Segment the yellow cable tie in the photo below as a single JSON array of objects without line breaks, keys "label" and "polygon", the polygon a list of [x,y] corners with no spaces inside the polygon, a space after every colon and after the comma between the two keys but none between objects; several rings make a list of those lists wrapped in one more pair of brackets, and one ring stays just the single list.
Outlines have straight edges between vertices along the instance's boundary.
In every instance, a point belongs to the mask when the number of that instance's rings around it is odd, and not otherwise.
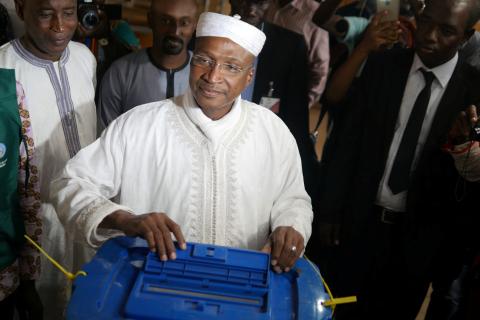
[{"label": "yellow cable tie", "polygon": [[78,275],[87,276],[86,272],[81,270],[74,274],[70,272],[69,272],[63,267],[55,260],[39,245],[32,239],[27,235],[25,233],[24,237],[42,253],[46,258],[50,260],[51,263],[63,273],[65,274],[68,279],[73,281]]},{"label": "yellow cable tie", "polygon": [[331,299],[323,302],[322,305],[326,307],[333,306],[341,304],[353,303],[357,302],[357,300],[356,296],[349,296],[351,297],[335,298]]},{"label": "yellow cable tie", "polygon": [[332,313],[332,317],[334,314],[336,305],[340,304],[353,303],[357,302],[357,300],[356,296],[353,296],[341,298],[334,298],[332,293],[327,283],[319,271],[311,261],[305,255],[306,261],[311,264],[313,268],[317,273],[321,280],[330,299],[330,300],[325,301],[321,304],[326,307],[331,307]]}]

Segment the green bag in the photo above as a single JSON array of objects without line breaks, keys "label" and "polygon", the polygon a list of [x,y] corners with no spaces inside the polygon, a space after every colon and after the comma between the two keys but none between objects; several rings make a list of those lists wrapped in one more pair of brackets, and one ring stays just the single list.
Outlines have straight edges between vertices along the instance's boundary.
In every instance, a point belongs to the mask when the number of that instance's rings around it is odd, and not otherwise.
[{"label": "green bag", "polygon": [[18,183],[19,159],[19,147],[22,140],[21,123],[17,100],[16,91],[15,70],[5,69],[0,69],[0,270],[12,264],[17,258],[20,249],[24,242],[23,235],[25,232],[23,218],[19,208]]}]

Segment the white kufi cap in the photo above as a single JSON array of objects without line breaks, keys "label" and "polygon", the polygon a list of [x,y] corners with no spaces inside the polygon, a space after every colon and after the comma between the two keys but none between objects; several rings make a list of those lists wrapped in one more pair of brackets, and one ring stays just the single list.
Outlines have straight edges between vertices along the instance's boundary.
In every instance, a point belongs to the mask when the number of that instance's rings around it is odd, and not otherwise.
[{"label": "white kufi cap", "polygon": [[196,34],[197,37],[220,37],[227,38],[236,43],[255,56],[258,56],[262,49],[266,39],[265,34],[260,30],[254,26],[240,20],[240,16],[236,15],[233,17],[211,12],[205,12],[200,15],[197,25]]}]

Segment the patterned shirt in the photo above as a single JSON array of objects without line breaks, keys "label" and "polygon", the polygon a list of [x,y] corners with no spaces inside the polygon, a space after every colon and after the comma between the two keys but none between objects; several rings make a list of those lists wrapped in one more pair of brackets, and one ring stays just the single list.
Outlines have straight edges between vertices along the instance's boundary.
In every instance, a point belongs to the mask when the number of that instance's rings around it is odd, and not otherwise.
[{"label": "patterned shirt", "polygon": [[[40,216],[41,203],[40,198],[40,191],[38,175],[38,169],[34,155],[35,148],[32,136],[32,131],[27,100],[21,84],[17,82],[16,90],[20,116],[22,124],[22,133],[25,143],[21,143],[20,150],[18,185],[18,189],[20,196],[20,205],[24,221],[26,234],[38,243],[42,233],[42,222]],[[20,280],[33,280],[38,279],[40,272],[40,252],[29,243],[25,244],[19,255],[18,259],[10,266],[0,271],[0,302],[16,290]]]}]

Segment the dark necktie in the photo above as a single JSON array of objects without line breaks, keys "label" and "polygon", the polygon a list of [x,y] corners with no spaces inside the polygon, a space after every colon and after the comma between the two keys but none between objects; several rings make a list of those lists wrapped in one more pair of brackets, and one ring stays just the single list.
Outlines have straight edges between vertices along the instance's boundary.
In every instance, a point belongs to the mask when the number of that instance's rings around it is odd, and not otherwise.
[{"label": "dark necktie", "polygon": [[397,194],[403,191],[407,190],[410,176],[410,172],[423,122],[429,102],[431,93],[431,87],[432,83],[435,78],[434,74],[423,69],[420,69],[425,79],[425,86],[418,95],[411,113],[392,167],[388,184],[393,194]]}]

